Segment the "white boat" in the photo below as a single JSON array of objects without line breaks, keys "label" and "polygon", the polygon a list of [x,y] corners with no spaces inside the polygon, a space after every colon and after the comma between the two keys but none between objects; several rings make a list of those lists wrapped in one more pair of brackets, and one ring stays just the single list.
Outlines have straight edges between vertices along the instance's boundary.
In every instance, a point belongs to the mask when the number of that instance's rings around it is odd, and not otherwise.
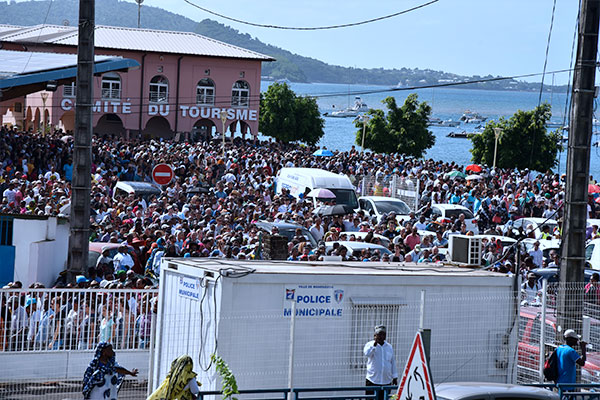
[{"label": "white boat", "polygon": [[445,127],[456,127],[460,126],[460,121],[455,121],[451,119],[445,120],[440,120],[436,118],[432,119],[430,119],[428,126]]},{"label": "white boat", "polygon": [[368,112],[369,108],[366,103],[363,102],[359,96],[355,96],[355,100],[353,105],[343,110],[334,111],[327,116],[334,117],[344,118],[349,117],[357,117],[361,113]]},{"label": "white boat", "polygon": [[488,118],[476,113],[469,110],[466,110],[461,117],[460,120],[466,123],[474,123],[481,124]]}]

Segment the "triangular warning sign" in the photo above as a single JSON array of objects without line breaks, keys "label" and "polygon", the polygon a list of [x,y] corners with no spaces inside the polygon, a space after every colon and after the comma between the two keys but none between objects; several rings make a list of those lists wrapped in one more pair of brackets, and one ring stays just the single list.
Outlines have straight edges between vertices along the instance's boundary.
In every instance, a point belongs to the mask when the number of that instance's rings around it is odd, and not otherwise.
[{"label": "triangular warning sign", "polygon": [[435,394],[430,371],[427,360],[425,356],[424,348],[422,338],[420,332],[417,332],[415,339],[406,364],[398,391],[398,400],[435,400]]}]

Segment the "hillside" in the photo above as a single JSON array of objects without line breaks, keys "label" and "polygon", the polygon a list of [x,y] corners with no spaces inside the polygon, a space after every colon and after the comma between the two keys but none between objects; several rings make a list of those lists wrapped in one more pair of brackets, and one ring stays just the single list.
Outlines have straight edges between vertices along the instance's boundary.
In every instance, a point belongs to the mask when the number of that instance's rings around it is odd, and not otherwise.
[{"label": "hillside", "polygon": [[[436,84],[443,82],[455,82],[493,77],[463,76],[440,71],[403,68],[397,69],[369,69],[345,67],[328,64],[318,60],[292,53],[281,48],[264,43],[257,39],[210,19],[197,22],[183,16],[156,7],[142,6],[142,27],[156,29],[190,31],[265,54],[274,57],[277,61],[263,64],[263,75],[276,79],[286,78],[298,82],[320,82],[350,84],[363,84],[417,86]],[[0,1],[0,24],[34,25],[43,23],[48,10],[49,0],[40,1],[12,2]],[[137,4],[115,0],[101,0],[96,3],[96,24],[132,27],[137,26]],[[78,17],[78,0],[54,0],[46,21],[50,24],[76,24]],[[470,88],[511,90],[539,90],[539,83],[530,83],[519,81],[497,81],[469,85]]]}]

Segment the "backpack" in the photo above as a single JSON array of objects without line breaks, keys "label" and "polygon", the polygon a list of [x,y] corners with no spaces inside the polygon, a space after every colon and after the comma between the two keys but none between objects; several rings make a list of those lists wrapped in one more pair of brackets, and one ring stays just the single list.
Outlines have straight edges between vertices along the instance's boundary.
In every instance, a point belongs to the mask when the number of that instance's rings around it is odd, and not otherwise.
[{"label": "backpack", "polygon": [[545,362],[543,372],[546,380],[555,382],[558,378],[559,373],[558,368],[558,357],[555,349],[550,356]]}]

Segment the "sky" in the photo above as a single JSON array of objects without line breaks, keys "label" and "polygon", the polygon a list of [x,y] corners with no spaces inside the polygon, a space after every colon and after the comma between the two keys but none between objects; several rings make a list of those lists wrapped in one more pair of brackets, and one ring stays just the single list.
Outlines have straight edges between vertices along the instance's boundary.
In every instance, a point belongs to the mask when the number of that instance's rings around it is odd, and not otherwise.
[{"label": "sky", "polygon": [[[286,31],[253,27],[225,20],[197,9],[181,0],[145,0],[143,6],[156,6],[198,21],[207,18],[216,20],[268,43],[302,55],[318,59],[328,63],[350,67],[385,68],[415,68],[440,70],[465,75],[496,75],[509,76],[542,72],[552,12],[553,0],[442,0],[421,9],[386,20],[356,27],[322,31]],[[231,17],[257,23],[291,26],[321,26],[354,22],[390,14],[422,4],[429,0],[377,0],[371,1],[341,0],[231,0],[223,1],[191,0],[198,5]],[[548,58],[547,72],[569,68],[579,0],[557,0]],[[568,74],[555,74],[555,84],[565,84],[568,80]],[[551,83],[552,76],[547,76],[546,82]],[[539,76],[526,80],[539,81]]]}]

